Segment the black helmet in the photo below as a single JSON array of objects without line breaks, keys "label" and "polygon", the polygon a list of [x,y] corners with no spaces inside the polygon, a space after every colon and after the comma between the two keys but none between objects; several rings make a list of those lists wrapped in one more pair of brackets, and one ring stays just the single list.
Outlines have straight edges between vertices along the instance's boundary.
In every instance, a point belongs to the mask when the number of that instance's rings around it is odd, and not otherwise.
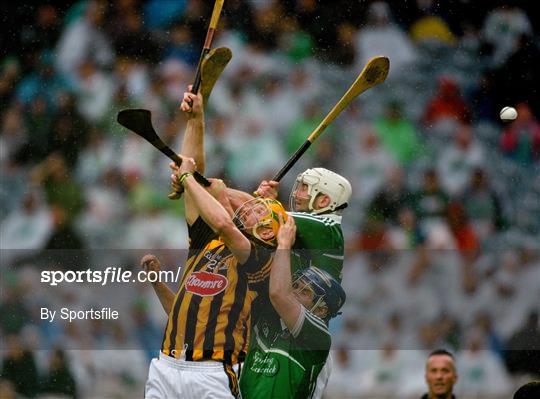
[{"label": "black helmet", "polygon": [[296,271],[293,276],[293,286],[297,286],[303,283],[303,287],[307,286],[313,291],[314,295],[313,301],[314,305],[313,308],[324,305],[328,308],[328,313],[325,319],[326,321],[338,315],[340,310],[346,299],[346,295],[340,284],[328,273],[316,267],[309,267],[309,268]]}]

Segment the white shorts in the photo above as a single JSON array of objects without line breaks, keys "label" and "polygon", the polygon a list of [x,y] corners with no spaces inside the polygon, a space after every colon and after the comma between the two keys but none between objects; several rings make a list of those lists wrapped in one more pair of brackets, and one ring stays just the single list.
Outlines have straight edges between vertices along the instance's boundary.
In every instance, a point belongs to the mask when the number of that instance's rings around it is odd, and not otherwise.
[{"label": "white shorts", "polygon": [[152,399],[233,399],[240,398],[237,378],[231,367],[215,361],[187,361],[173,358],[161,353],[159,358],[152,359],[147,382],[145,388],[145,399]]}]

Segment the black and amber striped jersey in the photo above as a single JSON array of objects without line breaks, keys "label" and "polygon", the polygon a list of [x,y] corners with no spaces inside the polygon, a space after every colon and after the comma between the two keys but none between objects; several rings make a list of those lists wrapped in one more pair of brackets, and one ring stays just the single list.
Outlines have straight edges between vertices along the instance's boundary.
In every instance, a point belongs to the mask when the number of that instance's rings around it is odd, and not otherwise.
[{"label": "black and amber striped jersey", "polygon": [[259,294],[259,287],[263,287],[270,273],[272,250],[252,241],[250,256],[244,264],[240,264],[228,248],[200,217],[194,224],[189,227],[190,247],[180,286],[169,315],[162,346],[162,353],[177,358],[185,355],[185,360],[209,360],[222,361],[228,364],[236,364],[240,351],[245,350],[248,339],[252,303]]}]

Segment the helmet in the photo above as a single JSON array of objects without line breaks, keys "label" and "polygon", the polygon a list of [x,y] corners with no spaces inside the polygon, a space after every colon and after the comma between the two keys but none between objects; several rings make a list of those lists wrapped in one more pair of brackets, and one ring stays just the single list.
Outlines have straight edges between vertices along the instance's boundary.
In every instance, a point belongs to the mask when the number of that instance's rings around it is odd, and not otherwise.
[{"label": "helmet", "polygon": [[[290,196],[290,206],[291,210],[295,211],[295,204],[294,193],[301,184],[306,184],[308,187],[308,195],[310,196],[309,209],[309,213],[319,214],[328,211],[332,212],[346,207],[352,193],[352,189],[349,181],[340,175],[324,168],[316,168],[308,169],[304,172],[298,175]],[[318,193],[326,194],[330,199],[330,204],[324,208],[314,209],[313,204]]]},{"label": "helmet", "polygon": [[[246,232],[264,243],[275,246],[277,234],[280,226],[280,222],[279,215],[281,215],[281,220],[285,222],[288,216],[283,206],[279,201],[269,198],[254,198],[243,203],[236,211],[233,217],[234,224],[242,231]],[[259,227],[271,227],[274,233],[274,238],[271,240],[266,240],[261,237],[257,231]]]},{"label": "helmet", "polygon": [[312,311],[318,307],[322,306],[326,306],[328,310],[325,320],[328,320],[338,315],[340,310],[346,299],[346,295],[340,284],[328,273],[316,267],[311,267],[296,271],[293,276],[293,289],[304,288],[309,287],[313,292],[313,305],[310,311]]}]

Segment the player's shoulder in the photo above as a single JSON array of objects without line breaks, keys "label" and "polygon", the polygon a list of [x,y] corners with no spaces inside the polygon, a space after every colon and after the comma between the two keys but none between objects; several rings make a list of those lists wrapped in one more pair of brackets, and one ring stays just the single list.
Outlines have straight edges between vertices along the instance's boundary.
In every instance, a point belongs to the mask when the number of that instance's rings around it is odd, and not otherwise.
[{"label": "player's shoulder", "polygon": [[305,308],[304,309],[304,326],[308,325],[312,328],[316,329],[317,330],[322,334],[326,335],[330,335],[327,323],[324,320],[317,316],[313,313]]},{"label": "player's shoulder", "polygon": [[305,223],[320,224],[326,226],[340,226],[342,221],[341,215],[331,214],[319,215],[303,212],[288,212],[288,214],[294,218],[296,222]]},{"label": "player's shoulder", "polygon": [[296,337],[296,341],[300,348],[318,351],[324,351],[329,349],[331,345],[331,336],[326,322],[311,312],[304,308],[303,317],[303,322],[299,332]]}]

